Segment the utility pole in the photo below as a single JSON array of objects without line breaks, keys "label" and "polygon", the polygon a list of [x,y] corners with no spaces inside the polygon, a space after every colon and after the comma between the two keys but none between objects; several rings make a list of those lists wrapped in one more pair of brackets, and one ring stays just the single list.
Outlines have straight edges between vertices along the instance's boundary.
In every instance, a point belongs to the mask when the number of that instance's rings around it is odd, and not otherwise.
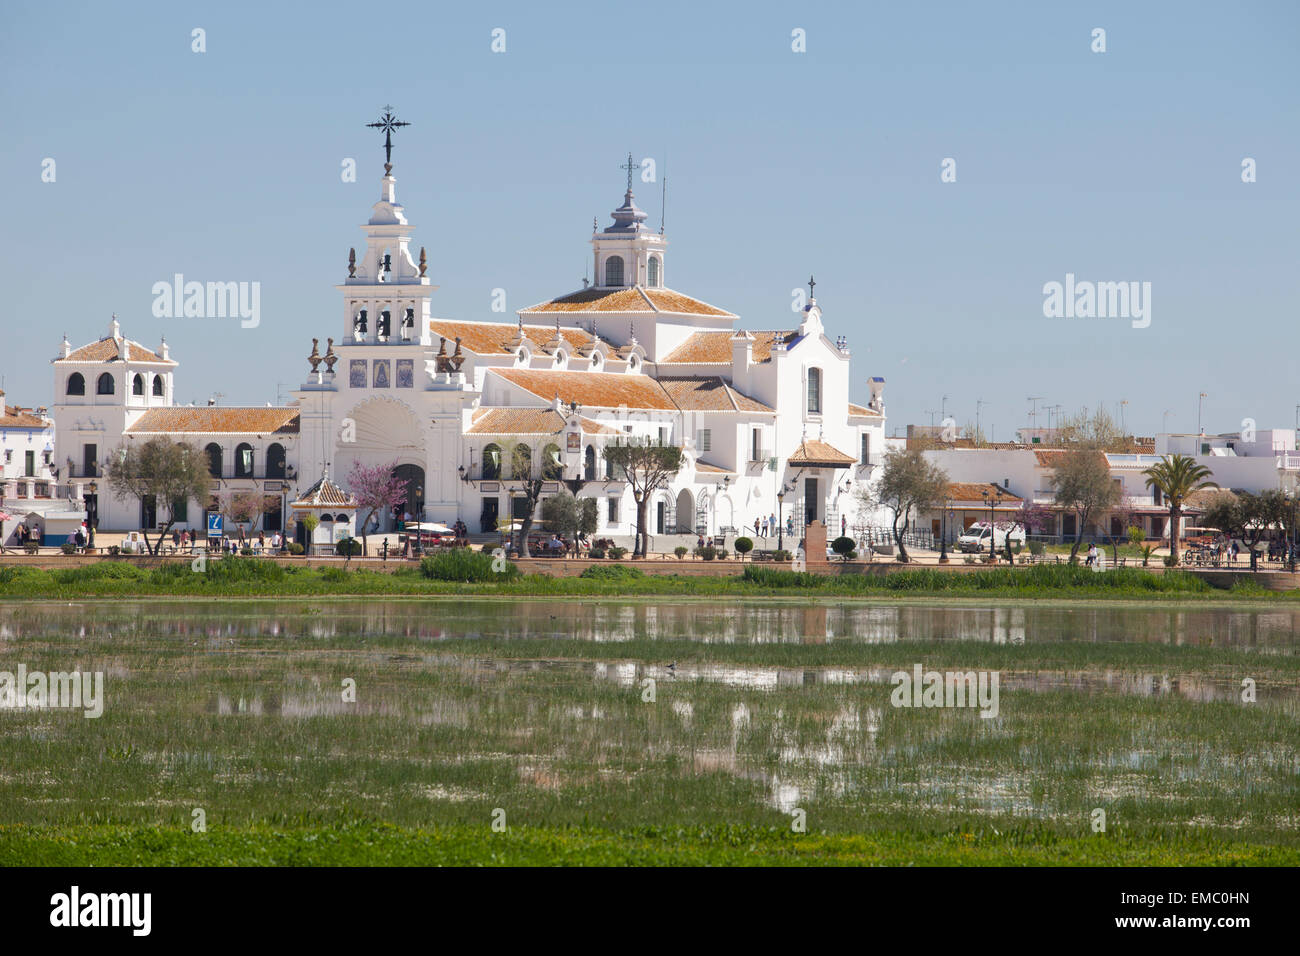
[{"label": "utility pole", "polygon": [[1203,434],[1202,420],[1203,398],[1208,397],[1208,393],[1200,392],[1198,399],[1198,407],[1197,430],[1198,436]]},{"label": "utility pole", "polygon": [[1120,403],[1121,433],[1127,436],[1125,421],[1125,408],[1129,403],[1127,399],[1123,399]]},{"label": "utility pole", "polygon": [[982,399],[977,399],[976,433],[976,437],[980,435],[980,430],[981,410],[983,405],[986,404]]}]

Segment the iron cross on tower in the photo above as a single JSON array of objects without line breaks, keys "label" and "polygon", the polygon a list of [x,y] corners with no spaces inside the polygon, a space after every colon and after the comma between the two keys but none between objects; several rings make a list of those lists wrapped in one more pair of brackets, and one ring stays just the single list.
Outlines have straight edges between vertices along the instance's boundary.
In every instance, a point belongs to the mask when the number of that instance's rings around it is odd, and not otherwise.
[{"label": "iron cross on tower", "polygon": [[391,135],[395,129],[411,125],[407,122],[397,120],[393,113],[391,106],[387,105],[383,108],[383,114],[377,122],[366,124],[368,128],[375,128],[385,132],[385,142],[384,146],[386,155],[385,169],[386,173],[390,173],[392,168],[391,159],[391,151],[393,147]]},{"label": "iron cross on tower", "polygon": [[640,169],[640,165],[634,162],[633,155],[629,152],[627,159],[627,163],[619,166],[627,171],[627,188],[630,193],[632,189],[633,171]]}]

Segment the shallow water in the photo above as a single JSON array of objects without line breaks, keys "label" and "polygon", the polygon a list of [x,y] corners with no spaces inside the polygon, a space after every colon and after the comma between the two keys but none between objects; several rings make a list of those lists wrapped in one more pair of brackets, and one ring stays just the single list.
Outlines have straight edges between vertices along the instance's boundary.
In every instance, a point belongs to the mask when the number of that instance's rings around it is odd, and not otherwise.
[{"label": "shallow water", "polygon": [[387,601],[383,600],[154,602],[108,601],[59,604],[18,603],[0,609],[0,641],[58,631],[72,636],[97,637],[143,630],[158,637],[215,640],[251,637],[316,638],[395,636],[424,641],[482,637],[513,639],[563,638],[599,642],[646,640],[686,640],[704,643],[796,643],[851,642],[885,644],[912,641],[970,641],[1012,645],[1049,642],[1140,643],[1267,649],[1294,653],[1300,646],[1300,608],[1172,607],[1123,604],[1061,605],[1048,603],[965,606],[951,602],[899,605],[830,602],[802,606],[783,602],[733,601],[661,603],[578,600]]},{"label": "shallow water", "polygon": [[[762,601],[684,602],[458,599],[19,603],[0,608],[0,668],[104,670],[107,700],[102,721],[50,710],[0,711],[0,823],[102,813],[153,823],[199,801],[237,816],[353,811],[405,823],[471,818],[500,805],[539,821],[576,823],[606,812],[614,823],[669,822],[815,809],[810,826],[860,827],[870,814],[1007,814],[1085,826],[1092,807],[1122,804],[1125,818],[1273,834],[1295,831],[1300,792],[1299,609],[1041,603],[993,605]],[[891,707],[891,676],[911,661],[981,650],[1000,659],[1001,712],[989,720],[970,710]],[[1243,705],[1241,678],[1259,676],[1258,701]],[[1062,650],[1089,644],[1081,664],[1062,665]],[[340,681],[356,678],[355,702],[340,695]]]}]

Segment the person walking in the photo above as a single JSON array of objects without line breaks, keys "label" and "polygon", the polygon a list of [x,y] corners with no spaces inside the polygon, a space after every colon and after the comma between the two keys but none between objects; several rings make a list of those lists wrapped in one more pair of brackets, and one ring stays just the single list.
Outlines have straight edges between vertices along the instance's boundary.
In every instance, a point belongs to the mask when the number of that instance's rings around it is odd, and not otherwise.
[{"label": "person walking", "polygon": [[754,526],[755,536],[759,538],[760,525],[760,521],[757,517],[754,522]]}]

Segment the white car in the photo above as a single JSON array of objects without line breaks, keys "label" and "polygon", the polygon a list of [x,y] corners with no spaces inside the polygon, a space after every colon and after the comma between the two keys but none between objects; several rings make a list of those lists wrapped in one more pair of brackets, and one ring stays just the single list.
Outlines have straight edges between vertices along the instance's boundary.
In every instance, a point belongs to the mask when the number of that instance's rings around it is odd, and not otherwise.
[{"label": "white car", "polygon": [[957,540],[957,550],[966,553],[989,552],[991,540],[995,551],[1001,551],[1005,548],[1008,537],[1010,537],[1013,548],[1023,548],[1025,541],[1024,528],[1017,524],[1009,523],[993,526],[986,522],[977,522],[969,527]]}]

